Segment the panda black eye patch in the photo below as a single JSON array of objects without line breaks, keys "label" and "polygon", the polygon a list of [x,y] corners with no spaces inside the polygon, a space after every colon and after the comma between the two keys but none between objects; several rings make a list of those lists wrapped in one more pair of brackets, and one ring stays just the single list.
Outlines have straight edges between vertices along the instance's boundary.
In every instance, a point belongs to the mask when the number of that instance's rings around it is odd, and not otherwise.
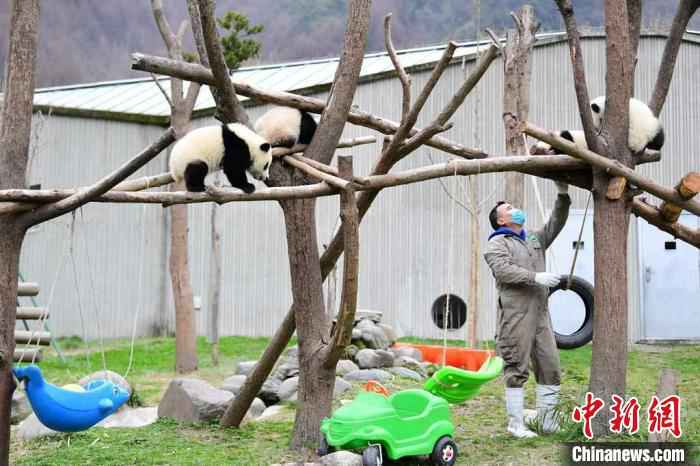
[{"label": "panda black eye patch", "polygon": [[267,162],[264,166],[263,170],[267,170],[270,164],[270,162]]}]

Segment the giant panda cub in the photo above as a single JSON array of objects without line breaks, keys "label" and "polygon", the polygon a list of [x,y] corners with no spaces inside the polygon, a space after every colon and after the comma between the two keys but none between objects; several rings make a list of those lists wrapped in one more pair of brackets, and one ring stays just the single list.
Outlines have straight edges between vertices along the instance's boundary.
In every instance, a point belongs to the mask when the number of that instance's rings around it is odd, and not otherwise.
[{"label": "giant panda cub", "polygon": [[271,143],[273,147],[285,147],[290,148],[297,144],[302,144],[306,145],[310,143],[317,128],[317,123],[309,113],[290,107],[277,106],[270,109],[257,120],[255,124],[255,131],[262,137]]},{"label": "giant panda cub", "polygon": [[[647,105],[638,99],[631,98],[629,104],[629,127],[628,146],[631,151],[635,153],[639,153],[648,148],[656,151],[660,150],[664,143],[665,135],[661,124]],[[606,96],[600,96],[591,101],[591,107],[594,126],[599,130],[601,127],[605,111]]]},{"label": "giant panda cub", "polygon": [[188,191],[195,192],[205,191],[204,178],[210,173],[222,169],[232,186],[240,189],[247,193],[255,192],[255,186],[247,181],[246,169],[256,179],[266,181],[269,177],[269,170],[272,159],[271,146],[267,141],[244,125],[237,123],[224,125],[210,126],[195,129],[176,142],[171,153],[169,166],[171,174],[176,181],[185,180]]},{"label": "giant panda cub", "polygon": [[[558,136],[573,143],[578,147],[584,149],[589,149],[586,141],[584,132],[581,130],[563,130],[558,133]],[[530,148],[530,155],[552,155],[562,153],[544,141],[539,141]]]}]

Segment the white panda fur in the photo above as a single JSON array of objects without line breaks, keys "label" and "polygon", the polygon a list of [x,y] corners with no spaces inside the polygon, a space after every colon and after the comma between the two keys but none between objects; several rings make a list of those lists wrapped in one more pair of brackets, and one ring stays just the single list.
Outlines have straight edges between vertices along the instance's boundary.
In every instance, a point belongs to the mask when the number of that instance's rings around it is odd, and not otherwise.
[{"label": "white panda fur", "polygon": [[[589,149],[585,137],[585,133],[581,130],[562,130],[557,134],[561,137],[574,143],[578,147],[584,149]],[[553,148],[547,143],[543,141],[538,141],[535,145],[534,144],[529,152],[533,155],[551,155],[560,153],[557,149]]]},{"label": "white panda fur", "polygon": [[[654,115],[650,108],[643,102],[635,98],[631,98],[629,104],[629,126],[628,147],[632,152],[637,153],[642,151],[647,148],[654,150],[660,150],[664,143],[664,132],[661,123]],[[600,129],[604,115],[606,96],[600,96],[591,101],[593,121],[596,128]]]},{"label": "white panda fur", "polygon": [[269,141],[273,147],[292,147],[296,144],[309,144],[315,132],[317,125],[314,119],[306,112],[294,108],[281,106],[277,106],[270,109],[257,120],[255,124],[255,131],[262,137]]},{"label": "white panda fur", "polygon": [[207,174],[223,169],[231,185],[249,193],[254,191],[255,187],[247,181],[246,170],[255,178],[263,181],[269,179],[269,170],[272,159],[271,146],[267,141],[244,125],[237,123],[202,127],[189,132],[184,137],[177,141],[171,152],[169,166],[171,174],[176,181],[185,180],[188,191],[205,191],[204,180]]}]

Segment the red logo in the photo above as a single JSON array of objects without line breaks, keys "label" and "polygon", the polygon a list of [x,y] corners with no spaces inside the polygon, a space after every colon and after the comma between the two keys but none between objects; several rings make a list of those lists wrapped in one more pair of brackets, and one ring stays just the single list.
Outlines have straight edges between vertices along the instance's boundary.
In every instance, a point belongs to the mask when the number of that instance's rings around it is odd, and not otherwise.
[{"label": "red logo", "polygon": [[680,397],[677,395],[670,395],[660,401],[658,397],[654,395],[651,400],[648,410],[649,433],[660,433],[667,429],[675,438],[681,437],[680,418]]},{"label": "red logo", "polygon": [[604,404],[603,400],[596,397],[590,392],[586,392],[586,401],[584,405],[580,407],[575,407],[572,413],[572,417],[573,421],[579,423],[584,421],[583,433],[588,439],[592,439],[593,435],[591,425],[591,419],[603,408]]},{"label": "red logo", "polygon": [[632,396],[626,403],[621,396],[613,394],[612,396],[613,404],[610,409],[614,414],[613,418],[609,421],[610,431],[612,432],[621,433],[623,428],[627,429],[631,435],[639,431],[639,414],[640,406],[636,398]]}]

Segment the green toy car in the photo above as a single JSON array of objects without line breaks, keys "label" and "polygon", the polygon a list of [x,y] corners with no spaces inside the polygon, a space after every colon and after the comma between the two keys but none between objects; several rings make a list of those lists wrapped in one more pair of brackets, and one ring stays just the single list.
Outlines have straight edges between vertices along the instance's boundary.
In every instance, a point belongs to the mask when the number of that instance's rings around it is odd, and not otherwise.
[{"label": "green toy car", "polygon": [[421,389],[404,390],[389,396],[387,390],[376,382],[370,382],[367,386],[367,391],[363,391],[350,403],[338,409],[330,419],[324,419],[321,426],[322,440],[318,452],[321,456],[330,453],[331,449],[363,449],[363,466],[381,466],[384,455],[393,460],[408,456],[430,456],[434,464],[440,466],[450,466],[455,463],[458,452],[457,447],[453,440],[454,427],[450,419],[450,411],[446,400]]}]

